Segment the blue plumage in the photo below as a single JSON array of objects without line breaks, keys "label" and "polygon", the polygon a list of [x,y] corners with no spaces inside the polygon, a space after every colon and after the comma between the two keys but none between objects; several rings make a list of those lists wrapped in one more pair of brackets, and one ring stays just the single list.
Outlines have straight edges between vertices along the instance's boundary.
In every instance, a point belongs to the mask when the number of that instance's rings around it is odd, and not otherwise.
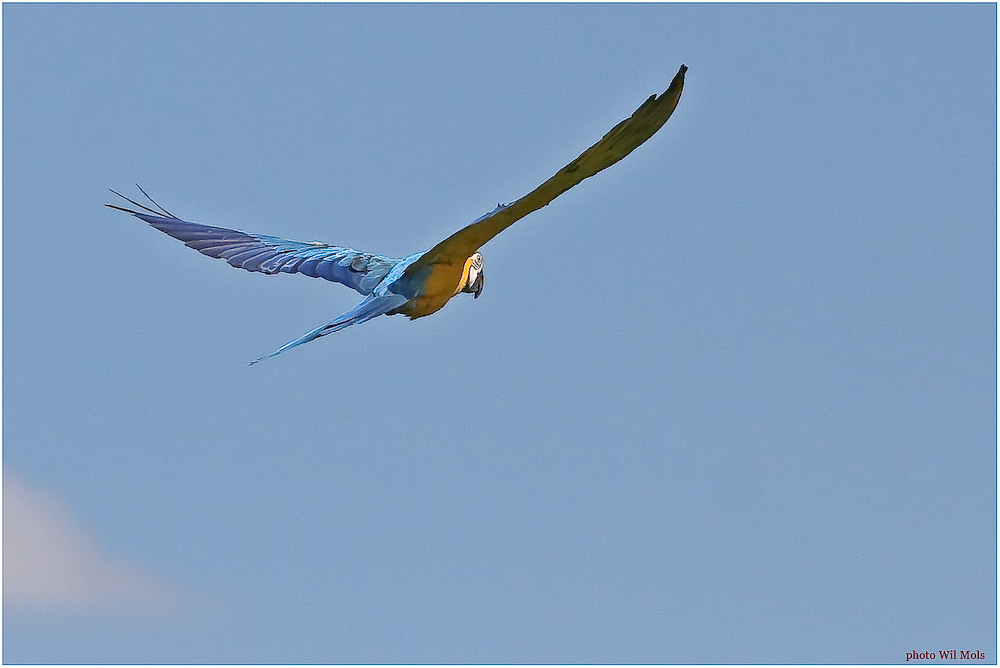
[{"label": "blue plumage", "polygon": [[210,257],[226,260],[231,266],[265,274],[298,273],[343,284],[365,295],[369,294],[400,260],[317,242],[301,242],[274,236],[248,234],[240,231],[188,222],[178,218],[134,212],[135,216],[161,231],[183,242],[188,246]]},{"label": "blue plumage", "polygon": [[250,366],[287,350],[315,339],[338,331],[354,324],[360,324],[390,311],[403,305],[407,300],[405,296],[389,293],[384,295],[373,294],[369,296],[349,311],[330,322],[321,326],[286,344],[273,353],[250,362]]},{"label": "blue plumage", "polygon": [[683,89],[686,67],[682,65],[664,94],[650,96],[629,118],[622,121],[590,148],[524,197],[499,207],[426,251],[403,258],[392,258],[319,242],[300,242],[274,236],[260,235],[185,221],[159,206],[140,188],[155,210],[113,191],[139,210],[109,204],[105,206],[129,213],[206,256],[226,260],[231,266],[270,275],[297,273],[347,285],[366,297],[348,312],[290,342],[267,357],[378,316],[402,314],[414,319],[435,313],[457,294],[467,292],[478,298],[484,284],[483,261],[478,250],[492,238],[524,216],[544,206],[575,185],[624,158],[659,130],[675,110]]}]

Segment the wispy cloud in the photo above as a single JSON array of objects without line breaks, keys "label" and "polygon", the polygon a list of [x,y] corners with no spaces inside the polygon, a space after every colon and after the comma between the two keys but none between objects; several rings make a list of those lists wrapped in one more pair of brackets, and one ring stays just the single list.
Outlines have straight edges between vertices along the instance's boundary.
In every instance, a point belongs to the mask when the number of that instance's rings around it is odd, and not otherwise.
[{"label": "wispy cloud", "polygon": [[177,598],[173,591],[137,566],[110,555],[83,529],[74,522],[72,516],[56,498],[38,490],[16,476],[5,471],[3,475],[3,598],[5,606],[38,610],[67,610],[97,608],[168,608]]}]

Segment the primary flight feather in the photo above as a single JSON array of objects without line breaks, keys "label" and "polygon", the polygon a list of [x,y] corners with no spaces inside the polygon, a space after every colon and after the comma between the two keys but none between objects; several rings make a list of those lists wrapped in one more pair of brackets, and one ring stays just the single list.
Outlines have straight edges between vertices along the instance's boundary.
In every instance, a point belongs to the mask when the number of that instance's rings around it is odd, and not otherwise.
[{"label": "primary flight feather", "polygon": [[514,202],[503,205],[440,242],[429,250],[398,259],[318,242],[303,242],[188,222],[180,219],[158,205],[140,188],[155,210],[111,190],[140,210],[109,204],[105,206],[129,213],[209,257],[224,259],[232,266],[264,274],[297,273],[341,283],[366,296],[350,311],[290,342],[252,364],[299,345],[381,315],[405,314],[413,319],[432,314],[461,292],[472,293],[477,299],[484,284],[483,259],[478,251],[485,243],[518,220],[544,206],[585,179],[618,162],[656,133],[672,114],[680,99],[687,67],[682,65],[664,94],[651,96],[630,116],[612,129],[604,137],[534,190]]}]

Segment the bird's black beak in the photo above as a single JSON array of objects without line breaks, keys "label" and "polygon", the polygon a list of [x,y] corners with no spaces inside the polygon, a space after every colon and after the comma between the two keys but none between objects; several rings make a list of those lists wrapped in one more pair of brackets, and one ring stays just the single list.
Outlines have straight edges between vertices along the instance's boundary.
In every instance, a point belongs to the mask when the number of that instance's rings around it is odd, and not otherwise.
[{"label": "bird's black beak", "polygon": [[473,283],[468,289],[468,291],[473,293],[475,299],[478,299],[483,289],[484,283],[484,273],[481,269],[475,279]]}]

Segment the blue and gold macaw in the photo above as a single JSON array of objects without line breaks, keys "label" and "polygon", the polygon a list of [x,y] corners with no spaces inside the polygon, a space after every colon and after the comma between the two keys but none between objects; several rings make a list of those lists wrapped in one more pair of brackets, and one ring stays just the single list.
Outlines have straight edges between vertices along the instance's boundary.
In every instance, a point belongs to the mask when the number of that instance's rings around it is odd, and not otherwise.
[{"label": "blue and gold macaw", "polygon": [[502,205],[424,252],[397,259],[318,242],[302,242],[183,221],[158,205],[140,188],[155,210],[111,190],[142,211],[109,204],[105,206],[129,213],[205,255],[226,260],[232,266],[263,274],[296,273],[341,283],[366,296],[358,305],[331,321],[282,346],[270,355],[254,360],[252,364],[318,338],[382,315],[404,314],[414,319],[435,313],[458,293],[471,293],[477,299],[484,286],[483,257],[478,251],[485,243],[518,220],[544,206],[585,179],[618,162],[656,133],[675,110],[683,89],[686,67],[682,65],[663,95],[652,95],[628,118],[620,123],[589,149],[527,195],[511,203]]}]

